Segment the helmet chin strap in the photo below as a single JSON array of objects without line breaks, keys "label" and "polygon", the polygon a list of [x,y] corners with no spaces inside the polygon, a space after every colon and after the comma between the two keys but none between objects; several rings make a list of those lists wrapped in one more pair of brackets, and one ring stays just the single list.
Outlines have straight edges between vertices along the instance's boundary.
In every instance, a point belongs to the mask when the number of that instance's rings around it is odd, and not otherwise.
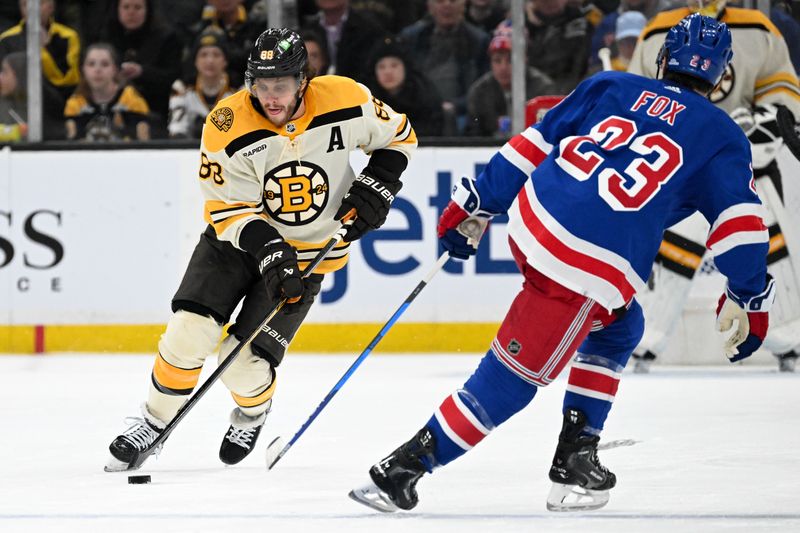
[{"label": "helmet chin strap", "polygon": [[295,103],[291,112],[289,115],[288,120],[292,119],[299,108],[302,102],[305,93],[308,87],[307,82],[303,88],[303,84],[306,80],[306,76],[301,73],[299,87],[296,93],[295,98]]}]

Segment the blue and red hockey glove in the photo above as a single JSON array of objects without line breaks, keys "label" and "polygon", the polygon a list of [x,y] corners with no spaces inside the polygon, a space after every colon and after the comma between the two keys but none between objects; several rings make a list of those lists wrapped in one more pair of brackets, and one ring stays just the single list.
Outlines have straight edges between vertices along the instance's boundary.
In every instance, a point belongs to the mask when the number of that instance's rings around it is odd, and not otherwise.
[{"label": "blue and red hockey glove", "polygon": [[765,289],[759,294],[745,300],[737,296],[728,288],[720,298],[717,308],[717,329],[722,332],[730,330],[736,320],[738,329],[726,340],[724,347],[725,354],[731,362],[737,362],[750,356],[760,347],[767,333],[769,322],[769,311],[775,297],[775,285],[772,276],[767,274]]},{"label": "blue and red hockey glove", "polygon": [[444,210],[438,222],[437,233],[441,248],[449,253],[452,258],[466,260],[471,256],[475,255],[480,240],[494,214],[481,210],[480,205],[480,198],[473,181],[463,176],[453,187],[452,198]]}]

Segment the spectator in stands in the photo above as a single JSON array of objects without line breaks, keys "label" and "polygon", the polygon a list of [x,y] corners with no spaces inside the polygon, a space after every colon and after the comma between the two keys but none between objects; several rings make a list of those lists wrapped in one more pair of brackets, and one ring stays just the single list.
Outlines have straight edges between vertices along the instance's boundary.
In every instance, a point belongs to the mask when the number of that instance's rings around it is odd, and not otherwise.
[{"label": "spectator in stands", "polygon": [[602,48],[611,48],[616,38],[616,21],[621,14],[628,11],[637,11],[642,13],[645,17],[647,21],[660,11],[667,8],[668,0],[621,0],[619,8],[603,17],[595,30],[591,41],[590,62],[590,66],[601,64],[597,52]]},{"label": "spectator in stands", "polygon": [[149,108],[146,101],[134,87],[121,82],[119,61],[114,47],[105,43],[96,43],[87,47],[81,69],[82,76],[76,92],[67,100],[64,113],[67,138],[92,141],[145,140],[150,138],[148,119]]},{"label": "spectator in stands", "polygon": [[466,21],[480,28],[490,35],[494,32],[498,25],[506,19],[506,11],[502,5],[502,0],[467,0],[467,6],[465,16]]},{"label": "spectator in stands", "polygon": [[569,4],[567,0],[529,0],[526,4],[526,26],[528,33],[528,61],[530,65],[546,73],[556,84],[559,94],[567,94],[575,88],[586,72],[588,65],[588,58],[591,35],[591,29],[588,21],[581,10]]},{"label": "spectator in stands", "polygon": [[370,51],[387,35],[382,26],[368,14],[355,11],[349,7],[349,0],[315,0],[320,11],[307,22],[306,28],[324,37],[327,55],[330,61],[329,73],[349,77],[363,82],[368,77],[367,66]]},{"label": "spectator in stands", "polygon": [[324,37],[314,31],[308,30],[300,34],[305,44],[308,56],[308,64],[314,71],[318,75],[323,75],[327,74],[330,65],[327,53],[327,46],[324,41]]},{"label": "spectator in stands", "polygon": [[[28,128],[27,118],[28,112],[27,67],[26,56],[24,52],[12,52],[3,58],[0,64],[0,143],[23,141],[27,138]],[[43,80],[42,87],[42,136],[44,140],[64,139],[63,124],[63,107],[64,101],[60,94],[47,80]]]},{"label": "spectator in stands", "polygon": [[588,73],[590,75],[603,70],[627,71],[634,50],[639,36],[647,24],[647,20],[643,14],[637,11],[628,11],[621,14],[616,21],[616,32],[614,41],[607,48],[609,52],[609,60],[608,65],[603,65],[602,62],[590,66]]},{"label": "spectator in stands", "polygon": [[0,34],[11,27],[19,21],[21,17],[21,14],[19,8],[19,4],[12,1],[0,2]]},{"label": "spectator in stands", "polygon": [[[53,20],[53,14],[55,10],[55,0],[41,0],[38,21],[41,26],[42,45],[41,58],[44,77],[62,93],[65,97],[73,91],[79,80],[80,39],[76,31]],[[16,25],[0,34],[0,59],[12,52],[24,52],[26,48],[27,0],[19,0],[19,7],[22,14],[22,20]]]},{"label": "spectator in stands", "polygon": [[216,28],[209,28],[198,37],[193,48],[194,66],[197,74],[193,85],[188,86],[178,79],[173,85],[173,94],[170,100],[170,110],[168,128],[170,138],[185,138],[200,139],[203,125],[208,114],[215,106],[218,101],[235,93],[228,84],[227,67],[227,44],[225,34]]},{"label": "spectator in stands", "polygon": [[379,22],[384,29],[393,34],[397,33],[403,28],[421,19],[426,14],[426,0],[350,0],[350,5],[353,10],[368,14]]},{"label": "spectator in stands", "polygon": [[[477,136],[487,136],[505,139],[510,138],[512,133],[510,112],[511,106],[511,83],[512,79],[511,56],[512,39],[508,32],[502,32],[494,36],[488,48],[491,70],[478,79],[469,89],[467,100],[469,119],[466,133]],[[552,94],[554,90],[554,84],[548,76],[532,67],[527,67],[526,98],[530,99],[536,96]]]},{"label": "spectator in stands", "polygon": [[207,4],[203,9],[201,21],[194,29],[194,35],[197,36],[209,27],[215,27],[225,32],[227,40],[228,52],[228,74],[231,86],[239,88],[243,85],[248,56],[257,38],[266,28],[266,21],[251,19],[241,0],[207,0]]},{"label": "spectator in stands", "polygon": [[[783,36],[788,48],[792,64],[796,73],[800,74],[800,22],[792,17],[792,8],[788,1],[784,0],[775,0],[770,11],[770,19],[775,25]],[[800,10],[800,4],[796,9]]]},{"label": "spectator in stands", "polygon": [[119,74],[122,82],[132,85],[148,103],[148,107],[155,114],[151,119],[154,137],[165,137],[171,84],[181,75],[181,60],[182,50],[181,43],[172,29],[162,23],[154,8],[153,0],[113,0],[111,18],[106,26],[104,40],[113,46],[122,62]]},{"label": "spectator in stands", "polygon": [[[438,90],[443,100],[443,108],[445,112],[445,136],[462,132],[466,121],[466,95],[469,88],[484,72],[488,71],[488,59],[485,52],[489,43],[489,36],[481,29],[464,20],[465,0],[428,0],[428,7],[431,17],[422,20],[404,29],[399,36],[405,42],[410,55]],[[449,117],[456,117],[456,126],[452,127]]]},{"label": "spectator in stands", "polygon": [[443,117],[442,102],[435,87],[422,73],[417,70],[408,58],[404,49],[393,39],[387,38],[373,50],[369,63],[369,68],[372,73],[367,82],[373,96],[384,102],[396,111],[406,114],[410,120],[418,137],[441,136],[443,129]]}]

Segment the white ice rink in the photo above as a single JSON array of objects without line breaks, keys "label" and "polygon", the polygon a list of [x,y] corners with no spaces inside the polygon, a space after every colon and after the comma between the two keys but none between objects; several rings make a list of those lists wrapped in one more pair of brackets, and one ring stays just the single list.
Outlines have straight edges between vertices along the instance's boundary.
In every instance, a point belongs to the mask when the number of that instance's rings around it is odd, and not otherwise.
[{"label": "white ice rink", "polygon": [[410,436],[426,421],[443,397],[462,384],[480,356],[371,356],[272,472],[265,469],[264,450],[273,436],[291,437],[352,361],[354,357],[290,355],[281,367],[275,404],[255,452],[237,467],[224,467],[216,456],[233,402],[219,382],[172,434],[161,456],[146,463],[140,473],[153,475],[151,485],[127,485],[127,474],[103,473],[107,443],[124,428],[123,417],[134,415],[146,393],[152,357],[148,356],[0,356],[0,402],[3,428],[0,440],[0,532],[271,532],[550,532],[618,532],[800,531],[800,375],[779,375],[774,367],[656,368],[651,375],[625,374],[603,439],[636,439],[636,445],[601,452],[601,460],[618,474],[619,482],[606,509],[591,513],[557,514],[546,512],[547,472],[560,426],[560,406],[565,376],[537,395],[532,404],[461,459],[419,482],[421,504],[411,513],[383,516],[347,499],[349,489],[365,481],[368,467]]}]

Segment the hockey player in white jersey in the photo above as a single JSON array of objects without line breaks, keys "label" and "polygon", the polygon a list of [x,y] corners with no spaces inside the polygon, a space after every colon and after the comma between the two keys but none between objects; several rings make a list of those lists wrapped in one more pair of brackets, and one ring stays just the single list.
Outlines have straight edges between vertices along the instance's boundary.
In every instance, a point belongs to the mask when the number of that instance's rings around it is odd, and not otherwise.
[{"label": "hockey player in white jersey", "polygon": [[[733,36],[733,59],[709,100],[728,113],[743,129],[751,142],[753,165],[757,190],[767,208],[765,218],[770,233],[769,270],[775,278],[778,297],[771,315],[772,325],[763,346],[778,358],[780,371],[793,371],[800,349],[800,250],[791,250],[791,243],[800,241],[800,232],[788,221],[784,206],[781,177],[775,158],[782,144],[776,120],[777,106],[785,106],[800,120],[800,87],[784,39],[767,17],[757,10],[728,7],[725,0],[698,1],[689,0],[688,7],[662,12],[653,19],[642,33],[632,58],[629,72],[650,77],[656,76],[656,57],[669,28],[691,12],[700,12],[726,23]],[[709,226],[701,217],[695,215],[668,229],[665,234],[650,282],[651,289],[638,295],[645,312],[647,327],[642,341],[634,353],[636,372],[647,372],[653,360],[667,349],[682,315],[696,273],[703,267],[713,267],[703,242]],[[797,240],[787,239],[785,233],[798,232]]]},{"label": "hockey player in white jersey", "polygon": [[[199,181],[205,200],[204,212],[208,226],[194,251],[182,281],[172,301],[173,314],[159,342],[142,416],[111,443],[108,471],[129,469],[133,456],[150,446],[192,393],[206,358],[216,353],[222,361],[241,340],[251,334],[279,299],[289,301],[222,375],[221,379],[236,402],[218,454],[223,464],[237,464],[251,452],[271,406],[276,384],[276,370],[320,289],[323,275],[346,265],[350,243],[382,225],[401,186],[401,176],[416,145],[416,137],[407,117],[372,97],[367,88],[348,78],[333,76],[314,77],[307,63],[307,53],[301,37],[289,29],[269,29],[258,38],[250,55],[246,72],[246,88],[219,102],[206,119],[201,142]],[[309,263],[353,208],[357,214],[342,243],[334,248],[311,276],[303,279],[300,270]],[[367,165],[356,177],[349,163],[350,152],[360,148],[371,155]],[[241,302],[241,309],[233,321],[230,316]],[[231,322],[223,339],[223,327]]]}]

